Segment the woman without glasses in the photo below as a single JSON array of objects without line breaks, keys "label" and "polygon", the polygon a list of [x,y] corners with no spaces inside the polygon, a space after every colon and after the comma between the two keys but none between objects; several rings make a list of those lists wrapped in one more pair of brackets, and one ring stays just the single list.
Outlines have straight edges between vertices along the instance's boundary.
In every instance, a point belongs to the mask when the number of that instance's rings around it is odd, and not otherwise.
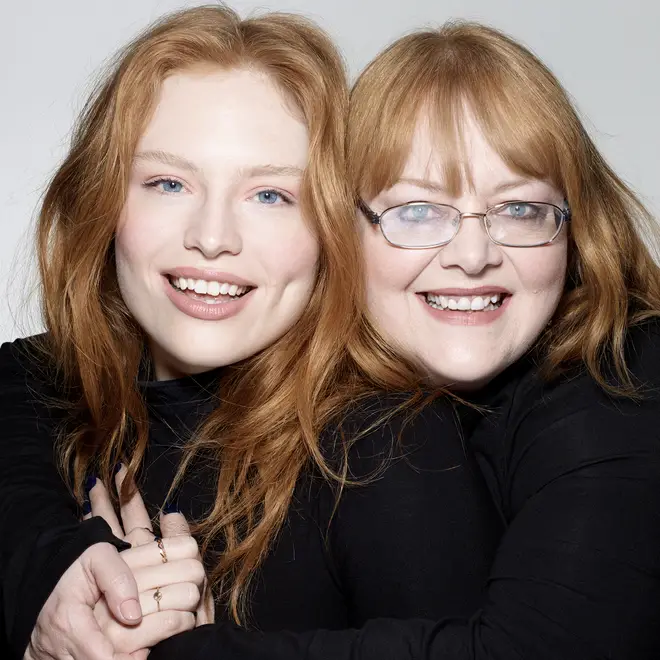
[{"label": "woman without glasses", "polygon": [[[216,616],[269,630],[356,626],[374,616],[468,615],[477,605],[500,525],[479,474],[466,458],[451,407],[445,399],[432,408],[433,434],[441,424],[441,442],[427,442],[429,418],[396,413],[411,397],[382,394],[416,389],[418,375],[371,331],[357,302],[363,279],[352,202],[345,181],[343,139],[347,90],[339,56],[323,33],[302,19],[275,14],[243,21],[227,9],[216,7],[184,11],[165,19],[128,46],[85,110],[68,156],[47,191],[40,219],[40,252],[47,335],[2,348],[2,572],[4,628],[12,657],[61,657],[108,658],[133,653],[142,658],[157,641],[207,620],[201,597],[203,572],[180,509],[194,522],[216,598]],[[337,506],[337,489],[324,478],[343,465],[343,436],[355,442],[348,467],[353,478],[380,476],[365,488],[345,490]],[[123,496],[118,520],[106,489],[114,477]],[[55,439],[61,470],[71,481],[79,503],[69,495],[52,460]],[[153,514],[163,509],[162,538],[154,543]],[[119,557],[109,543],[123,549],[122,539],[133,545]],[[144,494],[146,506],[132,484],[134,477]]]}]

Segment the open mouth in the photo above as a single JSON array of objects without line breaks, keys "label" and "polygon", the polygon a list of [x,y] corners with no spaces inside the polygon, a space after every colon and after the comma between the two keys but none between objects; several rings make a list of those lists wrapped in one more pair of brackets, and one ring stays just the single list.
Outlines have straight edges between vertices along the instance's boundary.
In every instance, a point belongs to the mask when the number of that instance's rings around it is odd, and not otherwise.
[{"label": "open mouth", "polygon": [[188,278],[166,275],[170,284],[174,289],[192,299],[212,305],[225,303],[237,300],[257,287],[240,285],[227,282],[210,281],[201,279]]},{"label": "open mouth", "polygon": [[511,294],[500,292],[496,292],[472,296],[442,295],[429,292],[418,294],[422,296],[427,304],[435,309],[451,311],[456,311],[472,313],[485,312],[490,312],[499,309],[503,303]]}]

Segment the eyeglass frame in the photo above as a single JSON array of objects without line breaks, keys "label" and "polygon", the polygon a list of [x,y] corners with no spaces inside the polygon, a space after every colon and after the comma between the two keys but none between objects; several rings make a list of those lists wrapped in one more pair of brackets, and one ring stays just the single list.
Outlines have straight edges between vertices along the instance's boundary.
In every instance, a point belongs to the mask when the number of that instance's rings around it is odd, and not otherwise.
[{"label": "eyeglass frame", "polygon": [[[483,213],[462,212],[454,206],[447,204],[429,202],[424,200],[416,201],[411,201],[386,208],[381,213],[377,213],[370,208],[362,198],[357,198],[357,205],[359,209],[373,225],[378,225],[383,236],[388,243],[395,247],[403,249],[429,249],[447,246],[458,234],[464,217],[473,217],[481,219],[488,238],[494,244],[505,247],[520,248],[541,247],[551,244],[560,234],[564,224],[571,221],[571,211],[567,204],[562,208],[552,203],[517,200],[508,200],[491,206]],[[456,211],[458,215],[458,222],[456,232],[448,241],[421,246],[410,246],[400,245],[391,241],[385,234],[381,221],[383,215],[391,210],[416,204],[423,204],[433,206],[441,206],[450,208]],[[490,234],[486,221],[487,214],[494,209],[509,204],[541,204],[554,207],[560,212],[561,220],[554,235],[547,241],[530,245],[513,245],[496,240]]]}]

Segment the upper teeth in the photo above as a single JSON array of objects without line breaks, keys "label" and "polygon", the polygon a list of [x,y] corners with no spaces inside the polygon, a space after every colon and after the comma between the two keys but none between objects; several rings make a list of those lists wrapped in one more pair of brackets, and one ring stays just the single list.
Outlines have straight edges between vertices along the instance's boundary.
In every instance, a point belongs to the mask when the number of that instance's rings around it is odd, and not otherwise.
[{"label": "upper teeth", "polygon": [[490,295],[467,297],[451,297],[427,293],[426,297],[428,302],[438,307],[445,309],[464,311],[481,311],[487,308],[492,309],[501,301],[503,294],[499,293]]},{"label": "upper teeth", "polygon": [[222,283],[215,281],[208,281],[200,279],[196,279],[179,277],[173,277],[171,280],[172,284],[183,291],[190,290],[198,294],[214,296],[222,295],[239,296],[248,291],[249,287],[228,283]]}]

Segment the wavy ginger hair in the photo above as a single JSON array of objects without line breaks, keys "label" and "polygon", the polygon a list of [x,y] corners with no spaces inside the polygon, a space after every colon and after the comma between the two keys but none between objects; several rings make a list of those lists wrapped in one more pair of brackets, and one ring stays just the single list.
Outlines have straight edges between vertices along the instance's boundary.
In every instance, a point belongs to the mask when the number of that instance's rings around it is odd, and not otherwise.
[{"label": "wavy ginger hair", "polygon": [[[74,133],[70,151],[48,187],[39,219],[38,240],[44,315],[48,331],[45,349],[66,394],[69,415],[59,443],[61,463],[78,498],[82,499],[84,477],[92,471],[109,483],[113,464],[123,459],[132,477],[139,470],[148,441],[148,417],[137,383],[146,339],[126,308],[118,288],[112,243],[127,191],[127,183],[136,145],[153,111],[162,81],[170,74],[200,65],[230,69],[250,68],[264,73],[303,117],[309,132],[309,157],[301,192],[301,206],[320,243],[320,265],[314,292],[302,317],[286,335],[256,356],[223,370],[219,398],[222,402],[187,443],[175,486],[192,458],[202,455],[220,467],[214,509],[197,527],[205,553],[218,538],[224,550],[210,577],[216,593],[240,622],[250,579],[265,555],[285,517],[299,472],[310,459],[325,467],[316,441],[323,426],[364,388],[344,350],[359,327],[362,280],[354,207],[346,184],[344,142],[348,89],[342,60],[328,37],[311,22],[292,15],[272,13],[245,20],[226,7],[210,6],[181,11],[165,17],[124,48],[111,71],[86,104]],[[394,373],[401,370],[392,359]]]},{"label": "wavy ginger hair", "polygon": [[[465,157],[463,131],[467,111],[472,114],[492,148],[512,170],[528,177],[548,180],[565,193],[572,215],[569,225],[569,263],[567,286],[551,325],[540,339],[546,375],[552,376],[582,361],[599,384],[612,392],[635,394],[635,387],[624,361],[624,340],[628,326],[660,314],[660,271],[645,243],[657,241],[657,225],[642,204],[610,168],[592,142],[561,85],[547,67],[526,48],[498,30],[474,22],[450,22],[439,28],[417,31],[396,41],[369,64],[357,81],[351,94],[348,135],[348,163],[354,194],[369,199],[395,184],[401,174],[409,154],[416,123],[428,117],[443,157],[445,184],[457,195],[464,181],[470,181],[469,164]],[[603,360],[612,359],[616,384],[605,375]]]}]

